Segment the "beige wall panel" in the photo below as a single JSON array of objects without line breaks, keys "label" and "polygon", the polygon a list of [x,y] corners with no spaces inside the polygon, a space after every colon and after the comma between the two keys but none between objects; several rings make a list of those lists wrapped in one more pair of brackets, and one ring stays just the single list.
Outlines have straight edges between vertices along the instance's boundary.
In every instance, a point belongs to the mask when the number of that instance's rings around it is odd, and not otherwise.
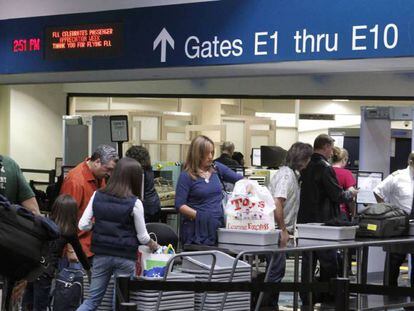
[{"label": "beige wall panel", "polygon": [[4,86],[0,86],[0,154],[9,155],[10,132],[10,91],[9,87]]},{"label": "beige wall panel", "polygon": [[288,150],[292,144],[298,141],[298,133],[296,129],[282,128],[277,128],[276,133],[276,145]]},{"label": "beige wall panel", "polygon": [[10,155],[19,163],[21,167],[37,169],[52,169],[55,165],[55,157],[62,157],[62,117],[66,111],[66,94],[63,92],[62,85],[56,84],[52,85],[39,85],[15,86],[11,87],[10,126],[11,130],[10,141]]},{"label": "beige wall panel", "polygon": [[[226,140],[229,141],[233,142],[235,146],[235,151],[239,151],[240,152],[245,153],[245,126],[243,121],[224,121],[223,124],[226,125]],[[217,149],[217,153],[221,152]]]}]

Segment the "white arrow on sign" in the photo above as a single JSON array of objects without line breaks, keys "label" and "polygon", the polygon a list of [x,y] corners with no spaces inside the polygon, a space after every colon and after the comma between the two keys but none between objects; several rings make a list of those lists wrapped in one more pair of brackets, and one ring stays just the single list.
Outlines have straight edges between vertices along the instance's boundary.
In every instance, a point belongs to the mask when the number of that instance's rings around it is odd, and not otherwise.
[{"label": "white arrow on sign", "polygon": [[159,46],[157,45],[161,44],[161,62],[166,62],[166,57],[167,41],[173,50],[174,48],[174,44],[175,44],[174,40],[165,28],[164,27],[153,43],[153,50],[154,50]]}]

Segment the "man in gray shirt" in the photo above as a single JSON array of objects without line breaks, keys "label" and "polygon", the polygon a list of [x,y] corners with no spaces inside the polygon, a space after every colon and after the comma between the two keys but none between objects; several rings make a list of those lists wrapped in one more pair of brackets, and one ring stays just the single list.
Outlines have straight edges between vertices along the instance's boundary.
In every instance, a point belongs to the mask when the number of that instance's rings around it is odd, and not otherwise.
[{"label": "man in gray shirt", "polygon": [[[300,196],[299,173],[306,167],[310,160],[313,150],[312,146],[308,144],[297,142],[291,146],[287,154],[285,166],[280,167],[278,171],[273,177],[269,185],[269,189],[274,199],[276,207],[274,214],[278,229],[280,229],[279,248],[285,248],[290,236],[294,233],[300,201]],[[275,253],[273,256],[273,262],[270,268],[268,282],[281,282],[285,274],[286,258],[285,253]],[[272,306],[278,309],[278,304],[279,292],[271,293]],[[267,261],[270,262],[270,255]]]}]

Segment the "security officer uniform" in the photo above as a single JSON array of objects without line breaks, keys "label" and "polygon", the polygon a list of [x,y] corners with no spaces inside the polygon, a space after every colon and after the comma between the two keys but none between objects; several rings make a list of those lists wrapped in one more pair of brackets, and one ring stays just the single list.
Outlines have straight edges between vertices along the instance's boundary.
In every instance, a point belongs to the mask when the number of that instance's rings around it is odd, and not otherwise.
[{"label": "security officer uniform", "polygon": [[[390,204],[403,210],[413,218],[414,214],[413,212],[412,214],[414,177],[413,172],[410,166],[405,169],[396,171],[383,180],[374,190],[374,193],[385,202]],[[406,253],[398,253],[390,252],[388,264],[389,277],[388,286],[397,286],[398,282],[399,270],[406,257]],[[411,254],[411,275],[410,279],[412,287],[414,284],[414,254]]]}]

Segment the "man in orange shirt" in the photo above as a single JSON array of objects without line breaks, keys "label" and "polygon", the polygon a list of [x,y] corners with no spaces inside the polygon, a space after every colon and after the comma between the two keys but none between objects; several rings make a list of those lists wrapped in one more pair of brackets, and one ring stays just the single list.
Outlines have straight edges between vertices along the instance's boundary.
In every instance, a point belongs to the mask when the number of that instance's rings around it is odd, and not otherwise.
[{"label": "man in orange shirt", "polygon": [[[72,169],[64,179],[60,193],[63,194],[69,194],[75,199],[78,204],[78,219],[80,219],[90,199],[94,192],[105,185],[105,178],[110,176],[119,158],[117,152],[113,147],[106,145],[99,145],[92,155],[92,156]],[[79,239],[83,249],[88,258],[91,258],[94,254],[90,251],[91,241],[91,231],[79,231]],[[72,247],[69,246],[67,250],[67,256],[70,261],[78,261]]]}]

